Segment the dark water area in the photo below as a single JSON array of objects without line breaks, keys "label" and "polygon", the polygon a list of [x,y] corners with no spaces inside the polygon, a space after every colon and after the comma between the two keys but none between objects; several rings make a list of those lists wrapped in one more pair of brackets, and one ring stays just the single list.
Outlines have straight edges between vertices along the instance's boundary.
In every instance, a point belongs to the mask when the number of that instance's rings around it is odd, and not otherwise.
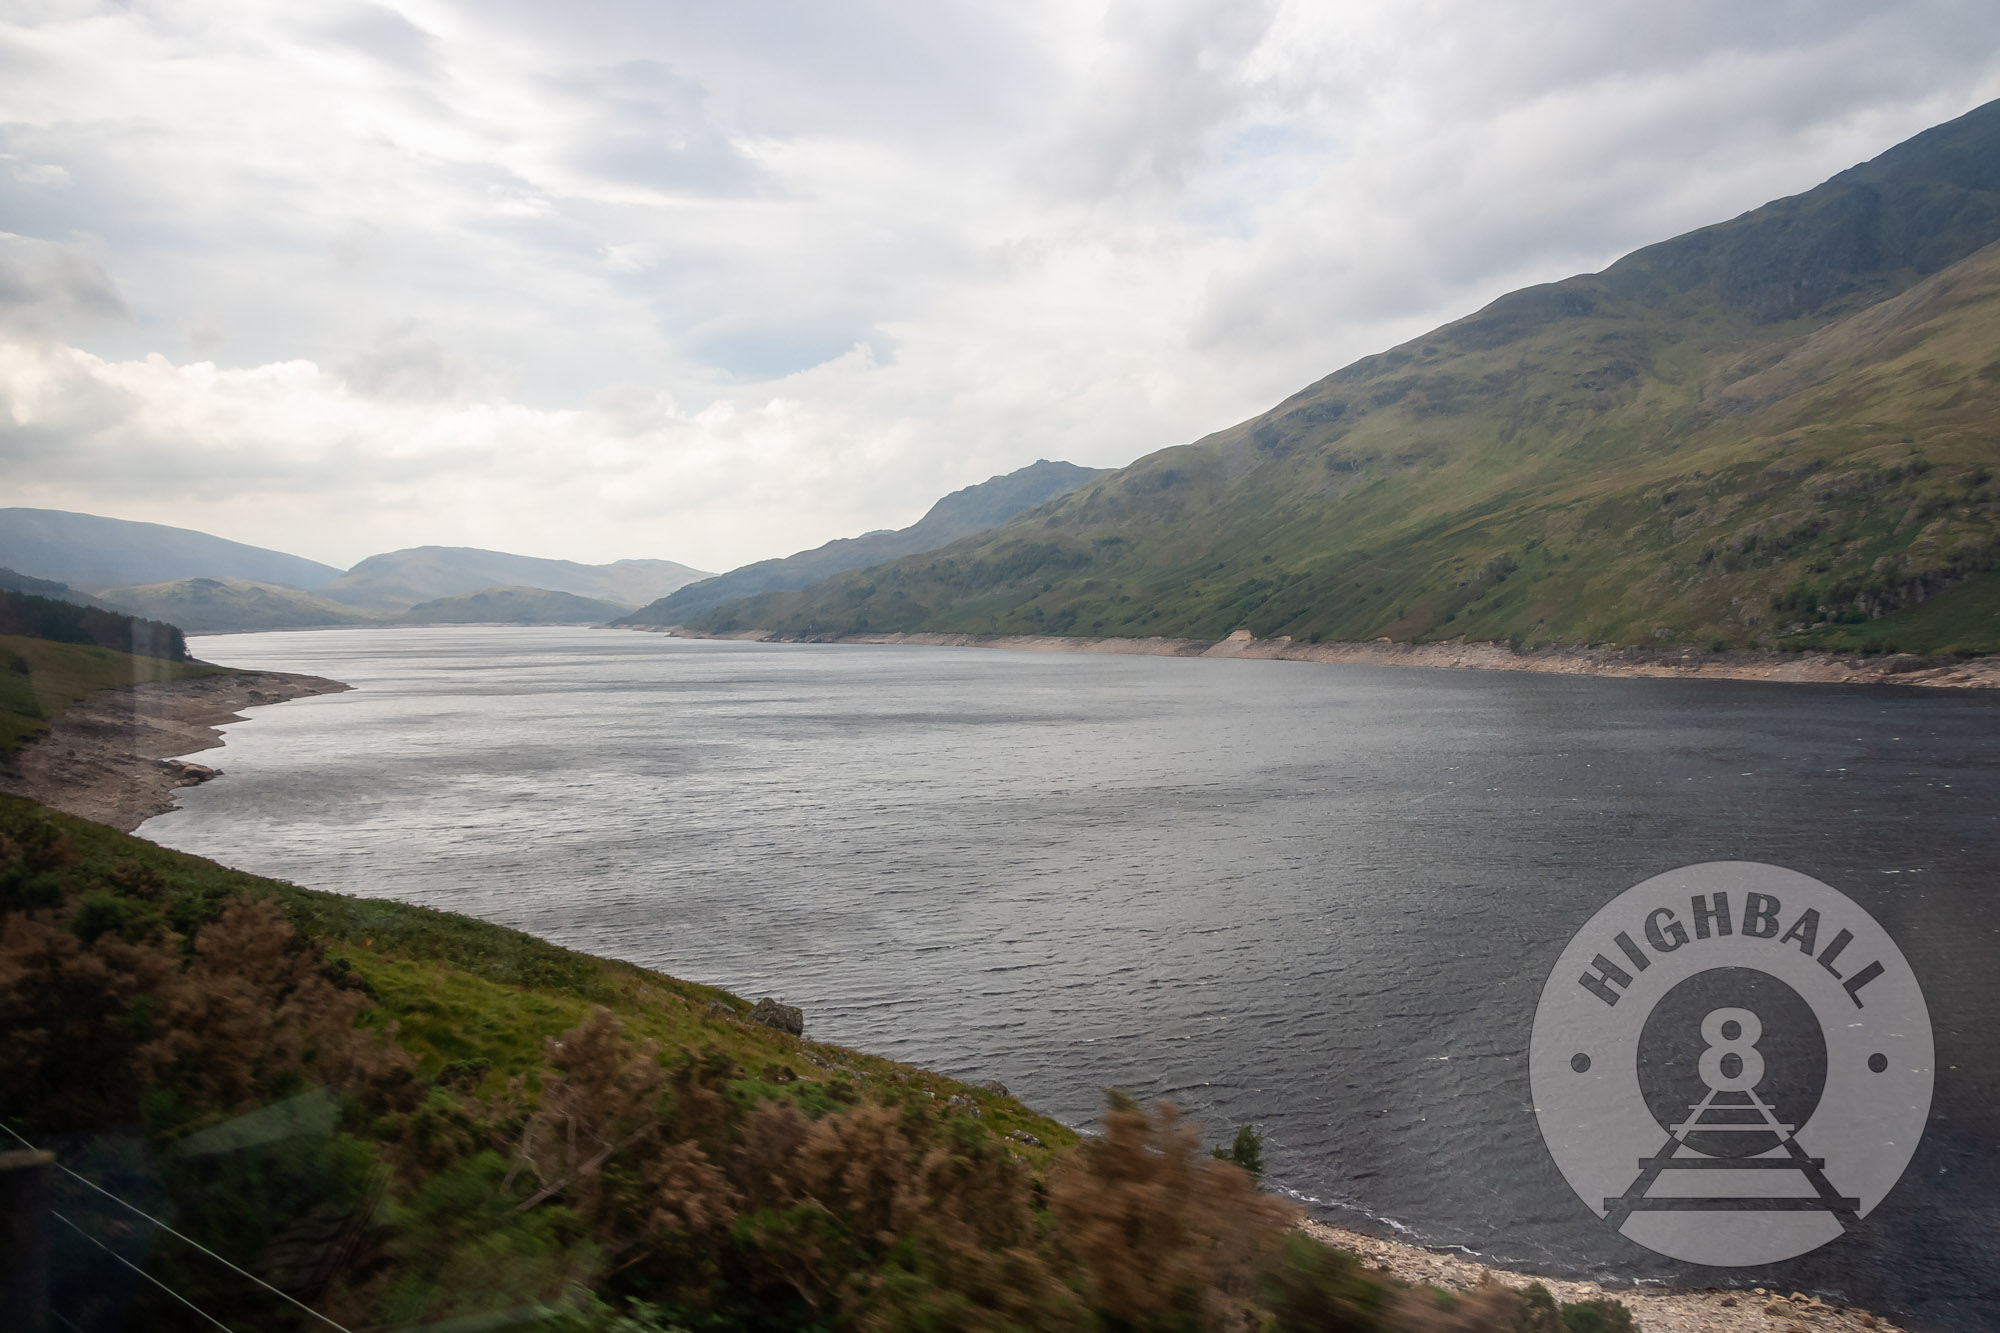
[{"label": "dark water area", "polygon": [[[620,631],[472,627],[231,635],[193,645],[209,661],[328,674],[359,688],[259,711],[206,758],[228,773],[140,831],[153,840],[301,884],[457,910],[678,975],[804,1006],[811,1034],[971,1079],[998,1078],[1036,1107],[1081,1127],[1110,1085],[1182,1103],[1221,1141],[1243,1122],[1265,1128],[1270,1180],[1328,1216],[1548,1273],[1814,1291],[1895,1314],[1918,1329],[2000,1329],[2000,704],[1979,694],[1855,687],[1601,679],[1292,663],[684,641]],[[1937,1039],[1937,1083],[1927,1134],[1900,1183],[1858,1229],[1799,1259],[1759,1269],[1708,1269],[1665,1259],[1617,1235],[1570,1192],[1542,1144],[1529,1094],[1528,1039],[1542,982],[1572,933],[1610,898],[1657,872],[1714,859],[1773,862],[1827,882],[1875,916],[1900,945],[1925,990]]]}]

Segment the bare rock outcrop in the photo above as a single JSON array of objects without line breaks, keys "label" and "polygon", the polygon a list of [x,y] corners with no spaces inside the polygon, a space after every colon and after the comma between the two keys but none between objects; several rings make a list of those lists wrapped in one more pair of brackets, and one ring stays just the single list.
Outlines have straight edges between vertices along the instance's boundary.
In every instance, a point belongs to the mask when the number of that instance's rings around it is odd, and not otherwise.
[{"label": "bare rock outcrop", "polygon": [[764,997],[757,1002],[747,1016],[750,1021],[757,1022],[794,1036],[801,1036],[803,1032],[803,1013],[799,1007],[782,1004],[770,997]]}]

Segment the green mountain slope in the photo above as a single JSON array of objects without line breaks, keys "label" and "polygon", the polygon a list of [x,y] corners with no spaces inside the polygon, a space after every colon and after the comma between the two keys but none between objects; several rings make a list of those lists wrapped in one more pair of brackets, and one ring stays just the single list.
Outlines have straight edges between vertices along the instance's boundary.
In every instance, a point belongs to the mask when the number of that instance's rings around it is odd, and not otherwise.
[{"label": "green mountain slope", "polygon": [[917,523],[899,530],[872,532],[856,538],[840,539],[787,557],[757,562],[687,586],[647,606],[622,623],[637,625],[672,625],[691,620],[728,601],[768,591],[805,588],[837,573],[934,550],[991,528],[1031,508],[1068,493],[1105,472],[1059,461],[1039,460],[1032,465],[952,493],[939,500]]},{"label": "green mountain slope", "polygon": [[528,587],[496,587],[421,603],[404,613],[400,620],[415,624],[511,623],[516,624],[595,624],[613,620],[630,612],[631,605]]},{"label": "green mountain slope", "polygon": [[102,597],[120,609],[170,622],[191,633],[207,633],[320,627],[378,622],[380,616],[347,606],[321,595],[278,585],[234,578],[194,578],[150,585],[106,589]]},{"label": "green mountain slope", "polygon": [[889,630],[1221,637],[1235,630],[1329,640],[1455,638],[1754,646],[1882,642],[1885,626],[1937,649],[2000,650],[2000,623],[1931,599],[2000,576],[2000,520],[1990,471],[2000,454],[2000,102],[1927,132],[1809,192],[1632,254],[1603,272],[1512,293],[1473,315],[1332,374],[1264,414],[1190,445],[1158,452],[994,531],[936,552],[729,604],[691,623],[707,631],[759,628],[807,635]]}]

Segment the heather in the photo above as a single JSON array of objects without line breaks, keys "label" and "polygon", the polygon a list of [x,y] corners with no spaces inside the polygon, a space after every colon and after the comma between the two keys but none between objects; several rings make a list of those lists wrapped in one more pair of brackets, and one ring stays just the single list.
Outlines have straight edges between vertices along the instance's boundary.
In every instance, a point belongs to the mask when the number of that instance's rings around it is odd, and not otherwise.
[{"label": "heather", "polygon": [[[1175,1109],[1110,1094],[1095,1132],[1079,1138],[993,1087],[975,1087],[752,1022],[741,998],[442,912],[309,891],[226,869],[10,798],[0,803],[0,1120],[179,1237],[67,1178],[57,1197],[66,1217],[194,1305],[244,1328],[324,1327],[285,1297],[352,1328],[405,1328],[479,1316],[481,1328],[652,1329],[1552,1330],[1623,1317],[1617,1306],[1566,1306],[1493,1287],[1461,1296],[1400,1286],[1292,1230],[1295,1209],[1257,1186],[1262,1147],[1253,1129],[1216,1152]],[[156,1287],[109,1277],[101,1250],[59,1242],[54,1306],[79,1326],[200,1327]],[[181,1240],[194,1240],[260,1279],[254,1283]]]}]

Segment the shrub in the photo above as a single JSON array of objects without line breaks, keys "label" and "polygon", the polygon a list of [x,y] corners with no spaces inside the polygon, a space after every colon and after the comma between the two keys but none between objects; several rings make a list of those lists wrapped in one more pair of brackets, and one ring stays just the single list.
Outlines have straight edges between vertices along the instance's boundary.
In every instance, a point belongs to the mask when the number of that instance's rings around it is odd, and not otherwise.
[{"label": "shrub", "polygon": [[1564,1304],[1561,1308],[1562,1325],[1566,1333],[1635,1333],[1635,1325],[1628,1308],[1618,1301],[1607,1299],[1597,1299],[1585,1302]]},{"label": "shrub", "polygon": [[1195,1133],[1171,1104],[1162,1103],[1149,1115],[1124,1095],[1113,1093],[1100,1138],[1085,1141],[1050,1170],[1050,1205],[1069,1247],[1086,1272],[1093,1301],[1108,1317],[1134,1327],[1212,1327],[1254,1295],[1258,1267],[1282,1232],[1296,1219],[1296,1209],[1257,1191],[1250,1177],[1236,1166],[1200,1154]]},{"label": "shrub", "polygon": [[1255,1179],[1261,1179],[1264,1170],[1263,1149],[1264,1137],[1254,1126],[1244,1125],[1239,1128],[1232,1142],[1228,1147],[1218,1146],[1212,1150],[1212,1155],[1217,1159],[1231,1162]]},{"label": "shrub", "polygon": [[1372,1333],[1380,1328],[1388,1289],[1362,1272],[1359,1261],[1351,1254],[1326,1246],[1298,1232],[1285,1235],[1259,1278],[1259,1296],[1274,1318],[1276,1333]]}]

